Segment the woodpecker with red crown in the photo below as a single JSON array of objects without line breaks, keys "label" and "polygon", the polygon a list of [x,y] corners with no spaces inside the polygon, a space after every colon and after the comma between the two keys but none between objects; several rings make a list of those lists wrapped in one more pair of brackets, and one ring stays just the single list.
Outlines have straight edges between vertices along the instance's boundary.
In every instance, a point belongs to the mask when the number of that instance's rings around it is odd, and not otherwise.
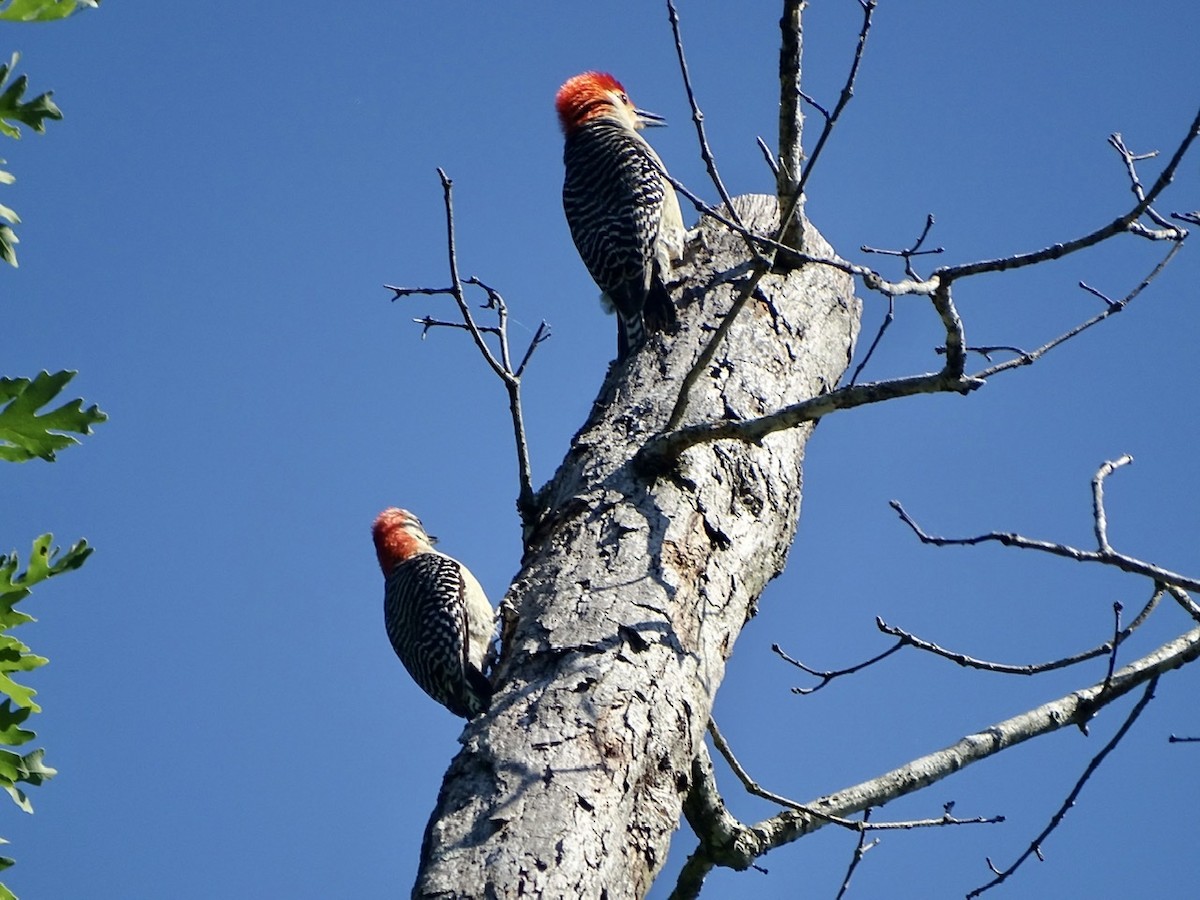
[{"label": "woodpecker with red crown", "polygon": [[675,325],[675,312],[666,284],[673,261],[681,257],[686,233],[678,199],[660,158],[639,132],[645,127],[665,124],[662,117],[634,107],[621,83],[608,73],[586,72],[567,80],[557,93],[556,108],[565,137],[563,203],[572,238],[591,276],[603,292],[602,301],[616,310],[619,319],[617,360],[622,360],[644,343],[647,334]]},{"label": "woodpecker with red crown", "polygon": [[419,519],[406,509],[388,508],[377,516],[372,531],[377,557],[385,579],[384,611],[386,631],[396,653],[414,680],[427,694],[460,717],[471,718],[488,708],[493,690],[483,671],[495,624],[495,612],[475,577],[463,564],[433,548],[434,539],[427,534]]}]

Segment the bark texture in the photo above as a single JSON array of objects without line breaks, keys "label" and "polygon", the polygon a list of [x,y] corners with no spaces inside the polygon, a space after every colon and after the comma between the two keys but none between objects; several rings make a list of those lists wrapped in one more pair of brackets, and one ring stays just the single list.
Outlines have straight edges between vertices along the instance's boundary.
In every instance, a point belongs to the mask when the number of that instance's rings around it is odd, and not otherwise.
[{"label": "bark texture", "polygon": [[[607,379],[591,416],[541,498],[545,515],[508,595],[520,616],[503,652],[491,711],[469,723],[446,777],[423,845],[415,898],[642,897],[663,865],[726,661],[763,588],[784,566],[799,514],[803,452],[812,425],[771,435],[757,445],[722,440],[687,450],[674,469],[654,476],[639,471],[630,461],[645,439],[664,427],[683,378],[731,302],[748,267],[744,242],[717,225],[705,223],[676,271],[679,332],[657,337]],[[860,307],[848,277],[828,267],[810,266],[784,274],[767,274],[696,386],[685,422],[756,417],[834,386],[845,368],[857,333]],[[734,201],[748,227],[770,233],[778,214],[774,197],[753,196]],[[813,255],[834,255],[822,237],[806,224],[805,245]]]}]

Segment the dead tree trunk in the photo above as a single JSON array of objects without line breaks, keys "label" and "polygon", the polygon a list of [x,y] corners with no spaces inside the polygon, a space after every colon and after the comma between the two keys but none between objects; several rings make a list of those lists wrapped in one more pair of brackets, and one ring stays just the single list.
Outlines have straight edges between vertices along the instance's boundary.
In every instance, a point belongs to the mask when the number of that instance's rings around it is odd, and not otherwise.
[{"label": "dead tree trunk", "polygon": [[[415,897],[642,897],[664,863],[725,664],[765,585],[782,570],[793,538],[801,501],[802,461],[810,424],[770,435],[759,446],[722,440],[689,449],[669,472],[640,472],[632,459],[645,440],[664,428],[685,376],[727,309],[749,267],[744,241],[707,220],[676,275],[680,331],[655,340],[606,382],[592,415],[540,499],[544,516],[508,597],[520,615],[503,653],[492,711],[470,723],[446,777],[423,846]],[[830,389],[846,368],[857,332],[860,308],[849,277],[827,266],[809,265],[787,273],[766,275],[694,387],[684,423],[755,417]],[[747,226],[763,234],[774,231],[778,212],[774,198],[757,196],[735,202]],[[807,225],[804,246],[812,255],[834,255],[820,236]]]}]

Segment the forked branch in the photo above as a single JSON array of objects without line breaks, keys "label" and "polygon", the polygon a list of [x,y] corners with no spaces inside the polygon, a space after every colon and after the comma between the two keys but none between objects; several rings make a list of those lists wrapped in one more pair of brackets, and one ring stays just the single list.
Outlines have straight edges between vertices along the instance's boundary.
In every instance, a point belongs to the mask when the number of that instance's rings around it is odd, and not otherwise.
[{"label": "forked branch", "polygon": [[[440,320],[428,315],[413,320],[423,327],[423,336],[433,328],[442,327],[462,329],[470,334],[483,359],[503,384],[508,396],[517,459],[519,486],[517,506],[522,523],[527,533],[537,516],[536,501],[533,489],[528,443],[523,418],[520,390],[522,376],[536,348],[551,335],[544,320],[535,332],[519,363],[514,367],[508,335],[508,312],[506,303],[499,292],[476,277],[462,279],[458,262],[452,189],[453,182],[442,169],[437,168],[443,190],[446,221],[448,266],[451,282],[449,286],[440,288],[384,286],[393,292],[393,300],[416,295],[427,296],[445,295],[453,298],[462,318],[461,322]],[[482,326],[477,323],[466,298],[466,286],[477,287],[485,293],[486,299],[482,306],[495,314],[498,323],[494,326]],[[498,343],[498,353],[493,351],[485,338],[489,335],[495,337]]]},{"label": "forked branch", "polygon": [[1103,479],[1113,470],[1133,460],[1127,455],[1117,460],[1105,463],[1093,481],[1094,491],[1093,507],[1094,527],[1098,542],[1098,550],[1086,550],[1060,543],[1030,538],[1011,532],[992,532],[964,538],[950,538],[927,534],[896,500],[890,501],[891,506],[922,543],[937,546],[972,546],[983,543],[993,542],[1008,546],[1038,551],[1082,562],[1098,563],[1150,578],[1157,583],[1187,591],[1200,590],[1200,579],[1175,572],[1113,550],[1107,540],[1107,521],[1103,504]]}]

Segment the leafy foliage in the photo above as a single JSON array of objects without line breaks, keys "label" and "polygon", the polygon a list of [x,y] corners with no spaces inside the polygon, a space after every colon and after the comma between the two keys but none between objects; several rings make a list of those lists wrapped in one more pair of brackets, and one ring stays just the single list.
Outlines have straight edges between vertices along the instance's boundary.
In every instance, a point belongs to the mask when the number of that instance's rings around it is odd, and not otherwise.
[{"label": "leafy foliage", "polygon": [[[52,92],[45,92],[25,102],[22,98],[28,85],[28,76],[21,75],[5,87],[7,81],[19,59],[19,53],[13,53],[9,62],[0,66],[0,118],[0,133],[19,140],[21,133],[17,122],[27,125],[40,133],[45,133],[45,119],[61,120],[63,116],[61,111],[51,99]],[[5,16],[0,13],[0,20]]]},{"label": "leafy foliage", "polygon": [[[0,133],[18,140],[21,135],[18,123],[23,123],[40,133],[44,133],[46,119],[62,120],[62,112],[51,99],[51,92],[46,92],[28,101],[21,101],[29,81],[23,74],[6,87],[4,86],[19,60],[19,54],[14,53],[8,63],[0,65]],[[6,206],[0,205],[0,226],[0,259],[14,267],[18,266],[15,248],[18,239],[11,226],[20,222],[17,212]],[[13,17],[15,11],[35,16],[46,13],[44,7],[69,4],[44,3],[39,0],[14,0],[0,14],[0,20]],[[12,184],[15,176],[0,169],[0,184]],[[43,18],[60,18],[71,13],[73,9],[59,15],[43,15]],[[25,9],[34,6],[42,8],[41,12]],[[26,17],[26,21],[40,20]]]},{"label": "leafy foliage", "polygon": [[51,411],[39,414],[38,410],[53,400],[77,373],[69,369],[52,374],[43,371],[33,379],[0,377],[0,459],[17,462],[38,458],[48,461],[54,461],[56,451],[79,442],[67,432],[85,435],[91,433],[91,426],[107,420],[107,415],[94,404],[84,410],[82,399],[74,399]]},{"label": "leafy foliage", "polygon": [[[29,743],[36,734],[22,726],[31,714],[40,711],[40,706],[33,700],[34,690],[13,680],[14,673],[31,671],[45,664],[47,659],[32,653],[29,647],[9,633],[13,627],[35,620],[32,616],[16,609],[15,605],[29,595],[33,586],[41,581],[80,567],[93,550],[85,540],[78,541],[63,554],[53,544],[53,536],[47,532],[34,541],[26,570],[18,575],[19,559],[16,552],[0,555],[0,692],[7,696],[0,705],[0,746],[0,785],[23,811],[32,812],[32,805],[21,785],[39,786],[57,773],[44,763],[44,749],[39,748],[23,754],[11,749]],[[13,897],[6,887],[0,884],[0,900]],[[13,864],[10,858],[0,857],[0,871]]]},{"label": "leafy foliage", "polygon": [[[35,738],[35,732],[23,727],[30,714],[41,711],[33,689],[16,681],[13,674],[30,671],[48,663],[10,633],[16,626],[36,620],[14,607],[41,581],[80,567],[93,550],[82,538],[63,553],[53,545],[53,536],[47,532],[34,541],[26,570],[18,575],[18,553],[0,554],[0,696],[0,785],[25,812],[34,811],[22,785],[40,786],[57,772],[45,764],[43,748],[21,753],[14,750]],[[38,411],[54,400],[77,372],[66,370],[51,374],[44,370],[32,379],[0,377],[0,460],[19,462],[35,458],[54,461],[56,451],[79,442],[72,434],[89,434],[92,426],[108,418],[95,404],[86,409],[78,398],[47,412]],[[42,134],[47,120],[63,118],[49,91],[26,101],[27,75],[8,81],[20,57],[15,52],[7,64],[0,64],[0,134],[19,140],[21,123]],[[99,0],[0,0],[0,21],[48,21],[65,18],[82,8],[99,6]],[[15,211],[0,203],[0,259],[16,268],[15,244],[19,241],[11,225],[21,222]],[[16,900],[14,893],[0,883],[0,900]],[[12,184],[14,175],[0,169],[0,184]],[[0,872],[15,864],[12,858],[0,855]]]},{"label": "leafy foliage", "polygon": [[[28,22],[49,21],[65,18],[83,8],[97,8],[101,0],[11,0],[0,12],[0,20]],[[0,900],[4,897],[0,895]]]},{"label": "leafy foliage", "polygon": [[[34,621],[34,617],[14,607],[29,595],[34,584],[79,567],[94,550],[81,538],[64,553],[54,546],[52,534],[46,533],[34,540],[26,570],[18,574],[19,560],[18,553],[0,554],[0,692],[6,696],[0,706],[0,759],[0,785],[23,811],[33,813],[32,804],[21,785],[39,786],[56,774],[56,770],[44,763],[44,749],[38,748],[23,754],[12,749],[30,742],[37,735],[23,726],[30,715],[42,710],[33,698],[36,691],[14,680],[13,673],[31,671],[46,664],[48,660],[31,652],[29,647],[10,633],[16,626]],[[15,895],[4,885],[0,883],[0,900],[16,900]],[[14,859],[0,855],[0,871],[14,864]]]}]

